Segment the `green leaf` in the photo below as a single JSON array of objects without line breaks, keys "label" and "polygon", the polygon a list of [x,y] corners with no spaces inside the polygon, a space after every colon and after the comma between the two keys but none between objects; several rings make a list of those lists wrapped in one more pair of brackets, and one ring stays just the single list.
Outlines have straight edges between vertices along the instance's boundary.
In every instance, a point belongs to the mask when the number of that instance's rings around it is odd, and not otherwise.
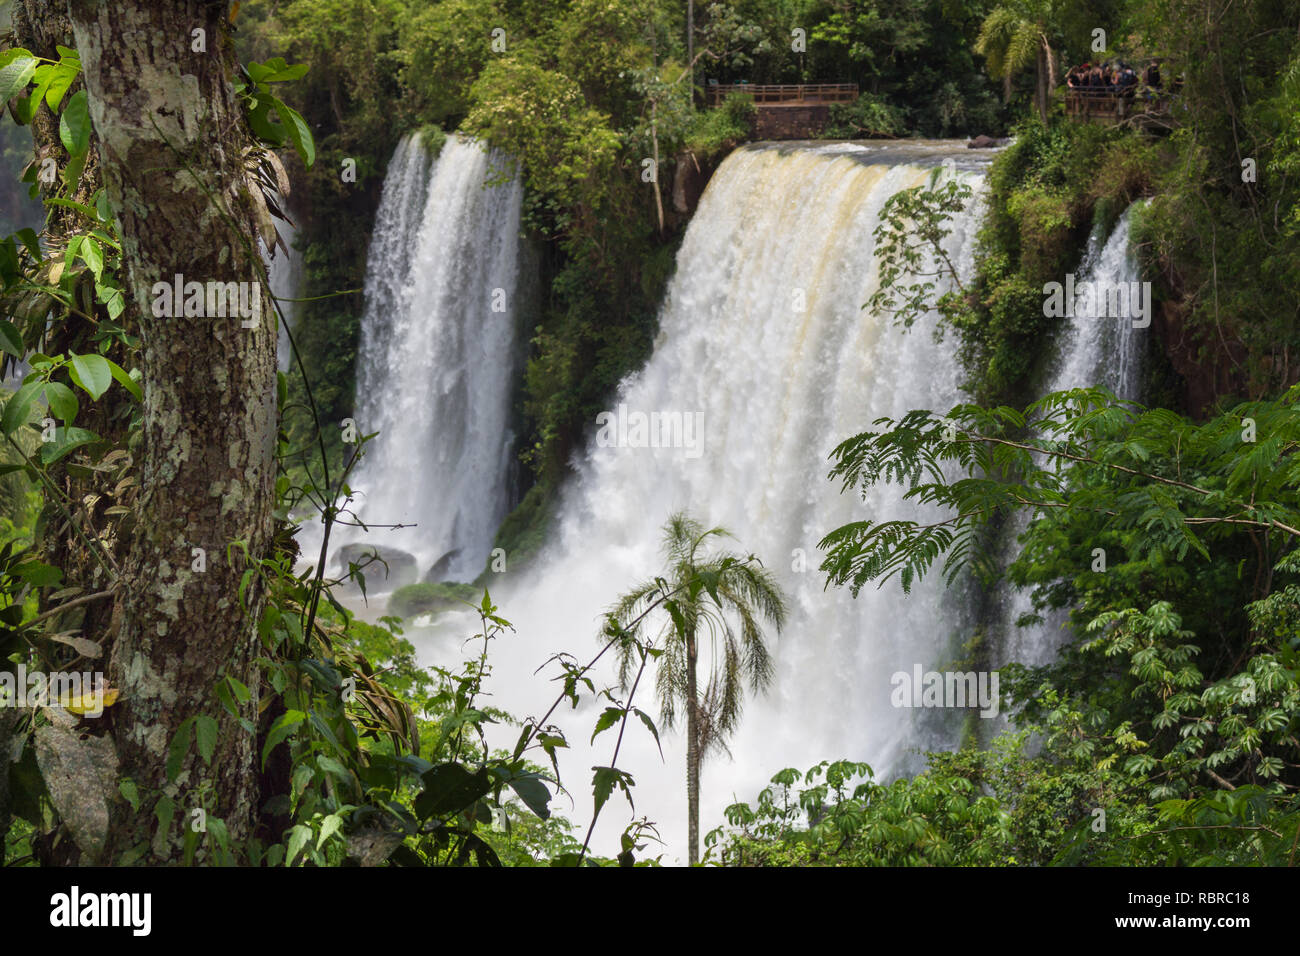
[{"label": "green leaf", "polygon": [[[102,284],[96,284],[96,300],[106,305],[110,318],[115,319],[124,311],[124,297],[122,291],[116,285]],[[138,384],[132,386],[122,383],[139,398],[138,389]]]},{"label": "green leaf", "polygon": [[282,145],[285,140],[285,131],[282,126],[272,123],[269,118],[269,111],[272,105],[273,98],[263,96],[252,101],[247,111],[247,118],[251,130],[258,138],[276,146]]},{"label": "green leaf", "polygon": [[268,97],[271,105],[277,112],[290,140],[308,168],[314,164],[315,152],[314,139],[302,115],[275,97]]},{"label": "green leaf", "polygon": [[32,228],[28,227],[20,230],[13,234],[23,243],[34,260],[40,262],[42,258],[42,254],[37,234]]},{"label": "green leaf", "polygon": [[10,50],[5,55],[9,60],[0,70],[0,105],[6,102],[25,88],[31,80],[39,64],[38,60],[25,50],[19,49]]},{"label": "green leaf", "polygon": [[662,748],[656,726],[652,719],[645,712],[638,708],[634,708],[635,713],[652,734],[662,757]]},{"label": "green leaf", "polygon": [[97,281],[101,278],[104,265],[104,260],[102,248],[96,240],[86,235],[83,240],[79,249],[81,258],[85,261]]},{"label": "green leaf", "polygon": [[24,357],[26,350],[21,336],[16,327],[9,321],[0,319],[0,349],[20,360]]},{"label": "green leaf", "polygon": [[179,773],[185,758],[189,751],[194,718],[186,718],[178,728],[169,745],[168,756],[165,767],[167,780],[170,782],[175,780]]},{"label": "green leaf", "polygon": [[31,560],[19,565],[13,569],[12,573],[21,580],[35,588],[50,587],[58,584],[62,578],[62,571],[55,567],[36,560]]},{"label": "green leaf", "polygon": [[[62,197],[52,197],[45,200],[45,205],[50,205],[75,209],[79,211],[89,219],[94,220],[98,218],[96,209],[86,204]],[[76,239],[82,238],[77,235]]]},{"label": "green leaf", "polygon": [[34,376],[32,381],[25,382],[14,395],[9,398],[0,417],[0,432],[6,435],[10,435],[27,422],[30,416],[31,406],[45,383]]},{"label": "green leaf", "polygon": [[138,400],[142,400],[142,390],[139,383],[127,372],[118,365],[110,360],[106,360],[113,378],[120,384]]},{"label": "green leaf", "polygon": [[84,355],[74,355],[71,359],[71,375],[74,382],[96,400],[111,386],[113,375],[108,361],[100,355],[91,353]]},{"label": "green leaf", "polygon": [[623,717],[625,711],[619,708],[609,707],[604,710],[600,716],[597,722],[590,741],[594,741],[599,734],[612,727]]},{"label": "green leaf", "polygon": [[58,460],[77,448],[103,440],[95,432],[76,427],[60,427],[55,429],[55,436],[53,441],[43,443],[41,447],[41,461],[48,465]]},{"label": "green leaf", "polygon": [[331,814],[325,818],[322,822],[321,830],[316,843],[316,849],[319,851],[327,839],[341,829],[343,821],[341,817],[337,814]]},{"label": "green leaf", "polygon": [[288,850],[285,860],[285,865],[290,867],[302,849],[306,846],[312,835],[310,828],[302,825],[296,825],[291,829],[288,844]]},{"label": "green leaf", "polygon": [[133,811],[138,812],[140,807],[140,801],[137,784],[130,778],[124,778],[119,781],[118,790],[130,805]]},{"label": "green leaf", "polygon": [[71,156],[82,157],[88,152],[91,128],[86,91],[82,90],[73,95],[69,100],[60,117],[60,139]]},{"label": "green leaf", "polygon": [[89,153],[88,148],[86,151],[71,157],[61,173],[61,179],[68,187],[75,187],[79,184]]},{"label": "green leaf", "polygon": [[215,750],[218,729],[216,720],[206,715],[201,715],[195,718],[195,736],[199,754],[206,764],[211,765],[211,760]]},{"label": "green leaf", "polygon": [[175,811],[175,801],[169,796],[164,793],[155,806],[154,811],[159,821],[159,833],[165,835],[170,833]]},{"label": "green leaf", "polygon": [[61,57],[60,62],[52,67],[45,92],[45,101],[51,110],[57,111],[68,89],[77,77],[81,69],[81,62],[75,51],[69,51]]},{"label": "green leaf", "polygon": [[533,812],[540,818],[544,820],[549,818],[550,814],[549,805],[550,793],[546,786],[542,783],[539,775],[532,773],[526,773],[518,776],[508,781],[508,785]]},{"label": "green leaf", "polygon": [[481,769],[475,773],[471,773],[460,764],[446,763],[434,767],[422,776],[423,788],[414,800],[414,809],[421,819],[446,815],[464,810],[491,790],[491,781],[486,771]]},{"label": "green leaf", "polygon": [[618,780],[617,769],[609,767],[594,767],[593,785],[594,807],[594,813],[598,815],[612,793],[614,787]]},{"label": "green leaf", "polygon": [[34,55],[25,48],[17,47],[13,47],[0,52],[0,67],[5,67],[18,60],[26,58],[35,59]]},{"label": "green leaf", "polygon": [[68,425],[76,418],[79,407],[75,394],[67,386],[57,382],[50,382],[45,389],[45,395],[51,409],[56,417]]},{"label": "green leaf", "polygon": [[268,754],[276,746],[292,733],[295,726],[303,721],[307,716],[304,712],[290,709],[276,719],[267,735],[262,754],[262,764],[264,769]]}]

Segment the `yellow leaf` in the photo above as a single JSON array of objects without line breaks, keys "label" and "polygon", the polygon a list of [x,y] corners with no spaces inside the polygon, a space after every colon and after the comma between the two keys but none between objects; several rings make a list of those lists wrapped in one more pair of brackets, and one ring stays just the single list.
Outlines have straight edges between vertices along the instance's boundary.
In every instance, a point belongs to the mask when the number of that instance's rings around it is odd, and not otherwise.
[{"label": "yellow leaf", "polygon": [[74,696],[69,695],[60,699],[60,705],[66,710],[77,715],[96,714],[113,705],[119,697],[119,690],[111,688],[104,688],[102,695],[92,692]]}]

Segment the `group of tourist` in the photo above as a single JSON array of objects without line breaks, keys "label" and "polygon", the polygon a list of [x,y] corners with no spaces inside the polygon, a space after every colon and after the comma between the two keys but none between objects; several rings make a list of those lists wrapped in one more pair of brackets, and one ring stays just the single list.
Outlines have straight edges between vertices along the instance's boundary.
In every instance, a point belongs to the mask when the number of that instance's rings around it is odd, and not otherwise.
[{"label": "group of tourist", "polygon": [[1141,75],[1127,63],[1116,61],[1111,63],[1097,65],[1086,63],[1072,67],[1066,74],[1065,80],[1068,89],[1132,97],[1140,85],[1147,91],[1159,91],[1161,87],[1159,64],[1153,61],[1143,69]]}]

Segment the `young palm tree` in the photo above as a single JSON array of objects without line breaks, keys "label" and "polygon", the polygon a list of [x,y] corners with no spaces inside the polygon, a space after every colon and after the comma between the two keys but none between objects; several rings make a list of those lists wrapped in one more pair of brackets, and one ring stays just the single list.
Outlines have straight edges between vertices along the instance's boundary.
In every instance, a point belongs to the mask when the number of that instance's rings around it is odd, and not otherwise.
[{"label": "young palm tree", "polygon": [[1035,70],[1036,103],[1042,121],[1046,124],[1051,91],[1056,87],[1057,57],[1049,38],[1054,17],[1053,0],[1009,0],[991,11],[982,24],[974,50],[985,56],[990,74],[1003,78],[1005,99],[1009,100],[1013,76],[1033,66]]},{"label": "young palm tree", "polygon": [[[715,749],[726,750],[726,739],[739,723],[745,685],[756,694],[770,683],[772,666],[760,623],[765,620],[781,631],[787,613],[784,598],[773,576],[753,556],[745,557],[729,552],[707,553],[710,538],[731,537],[723,528],[708,529],[681,513],[673,515],[665,526],[664,550],[667,561],[666,575],[642,584],[625,595],[611,611],[614,620],[626,628],[659,599],[667,616],[653,645],[657,651],[656,684],[664,727],[673,727],[681,710],[685,711],[687,750],[688,862],[694,865],[699,859],[699,773],[704,756]],[[637,642],[624,637],[620,646],[620,678],[624,687],[643,660]],[[699,658],[701,639],[709,639],[708,678],[702,694],[699,687]]]}]

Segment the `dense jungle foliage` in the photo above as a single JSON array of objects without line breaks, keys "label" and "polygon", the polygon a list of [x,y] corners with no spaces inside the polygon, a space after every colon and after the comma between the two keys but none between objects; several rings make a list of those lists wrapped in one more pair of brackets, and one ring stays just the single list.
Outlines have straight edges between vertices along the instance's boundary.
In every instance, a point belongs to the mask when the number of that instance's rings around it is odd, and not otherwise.
[{"label": "dense jungle foliage", "polygon": [[[827,136],[1015,137],[992,163],[975,277],[938,306],[963,361],[970,404],[871,423],[842,443],[829,466],[847,495],[889,481],[911,498],[947,504],[956,517],[933,526],[866,520],[823,532],[824,572],[834,587],[907,587],[926,574],[967,572],[1035,588],[1036,614],[1068,617],[1069,637],[1054,664],[1003,670],[1008,729],[926,757],[925,772],[889,781],[842,753],[808,768],[774,768],[771,786],[705,823],[703,863],[735,865],[1295,864],[1300,840],[1300,361],[1300,151],[1300,3],[1295,0],[744,0],[698,4],[690,63],[684,4],[665,0],[246,0],[221,14],[246,181],[219,219],[254,247],[288,217],[307,273],[294,327],[295,365],[274,379],[283,415],[268,438],[276,464],[267,535],[233,535],[173,564],[236,568],[233,607],[257,636],[246,667],[211,673],[203,698],[159,730],[161,767],[108,758],[110,735],[87,733],[84,700],[1,711],[0,837],[4,864],[147,863],[286,865],[654,865],[662,854],[653,822],[632,813],[619,846],[602,846],[549,807],[564,792],[584,819],[631,804],[637,782],[618,763],[625,732],[687,734],[698,802],[698,762],[736,726],[743,696],[760,694],[769,678],[763,642],[783,625],[785,604],[757,558],[681,514],[665,530],[665,563],[547,671],[558,690],[549,712],[528,718],[482,692],[493,661],[529,625],[469,584],[412,585],[377,624],[356,619],[321,566],[302,570],[293,525],[304,513],[333,527],[361,444],[344,444],[338,425],[352,414],[366,252],[387,162],[403,133],[473,135],[517,158],[525,188],[524,228],[539,257],[542,293],[516,410],[524,488],[497,538],[516,567],[541,545],[561,483],[619,382],[650,356],[658,307],[692,208],[674,201],[676,176],[704,178],[753,132],[753,104],[743,95],[704,109],[707,83],[858,82],[864,95],[834,112]],[[145,381],[139,247],[122,216],[122,176],[89,102],[112,92],[89,83],[71,29],[18,5],[0,64],[5,161],[20,184],[0,207],[0,337],[8,394],[0,421],[0,671],[82,669],[120,653],[136,610],[120,610],[139,540],[148,538],[149,474],[136,465],[158,420]],[[1076,267],[1087,239],[1140,199],[1134,230],[1156,301],[1144,406],[1090,388],[1034,400],[1056,325],[1043,311],[1043,285]],[[1165,128],[1108,127],[1069,120],[1059,79],[1071,65],[1114,58],[1160,59],[1163,75],[1180,81]],[[420,669],[401,621],[469,598],[479,624],[461,669]],[[929,186],[896,197],[896,235],[939,236],[965,197]],[[579,709],[612,756],[588,780],[560,779],[561,719]],[[998,571],[987,549],[1017,511],[1033,514],[1011,567]],[[693,656],[707,632],[729,665],[722,681],[697,688]],[[606,654],[623,664],[622,686],[599,687],[590,672]],[[518,728],[510,751],[487,746],[488,724]],[[114,720],[136,705],[113,689],[104,702]],[[905,293],[907,268],[883,292]],[[204,150],[176,161],[198,169]]]}]

